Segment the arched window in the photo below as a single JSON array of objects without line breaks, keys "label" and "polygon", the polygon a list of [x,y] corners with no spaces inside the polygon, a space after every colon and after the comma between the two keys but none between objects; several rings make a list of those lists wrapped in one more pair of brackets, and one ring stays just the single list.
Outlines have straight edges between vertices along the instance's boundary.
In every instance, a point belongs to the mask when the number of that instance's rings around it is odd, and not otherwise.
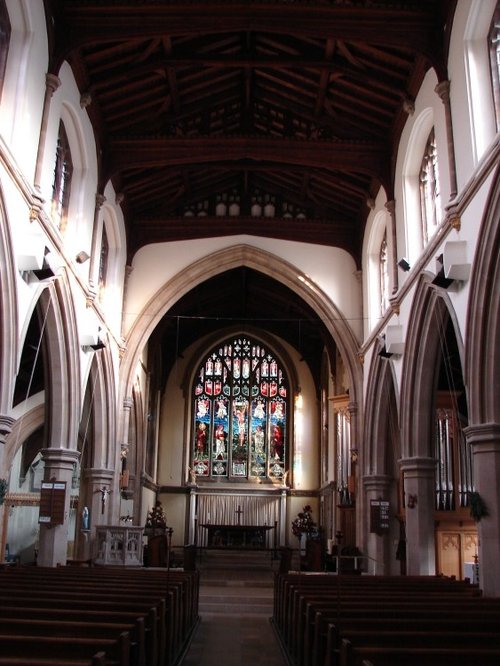
[{"label": "arched window", "polygon": [[426,244],[435,232],[441,220],[441,199],[435,134],[433,128],[429,135],[421,164],[420,173],[420,195],[422,226],[422,233],[424,244]]},{"label": "arched window", "polygon": [[62,120],[59,127],[56,157],[53,185],[51,215],[54,222],[59,229],[63,232],[66,225],[69,202],[71,182],[73,167],[68,139]]},{"label": "arched window", "polygon": [[234,479],[252,478],[278,480],[284,476],[287,453],[287,418],[289,397],[288,380],[276,356],[259,342],[242,335],[227,340],[214,347],[197,369],[193,392],[193,411],[192,468],[198,477]]},{"label": "arched window", "polygon": [[0,0],[0,98],[3,87],[3,83],[5,75],[5,71],[11,31],[11,27],[7,9],[6,7],[5,0]]},{"label": "arched window", "polygon": [[99,263],[98,282],[98,288],[99,298],[102,302],[104,295],[104,291],[106,284],[106,280],[108,267],[109,251],[109,243],[105,225],[103,224],[101,243],[101,247]]},{"label": "arched window", "polygon": [[380,297],[380,312],[382,316],[389,304],[389,283],[388,260],[387,233],[385,230],[380,247],[379,258],[379,275]]},{"label": "arched window", "polygon": [[495,106],[497,131],[500,130],[500,6],[498,3],[493,17],[488,37],[490,56],[491,70],[491,76]]}]

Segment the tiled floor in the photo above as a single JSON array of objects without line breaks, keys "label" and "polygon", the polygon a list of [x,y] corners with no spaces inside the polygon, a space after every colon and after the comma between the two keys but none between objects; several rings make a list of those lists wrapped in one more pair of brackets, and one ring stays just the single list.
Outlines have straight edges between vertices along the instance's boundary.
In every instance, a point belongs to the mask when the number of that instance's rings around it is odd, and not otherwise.
[{"label": "tiled floor", "polygon": [[189,650],[181,666],[285,666],[286,662],[283,656],[276,636],[268,618],[263,617],[207,615],[202,617],[197,629]]},{"label": "tiled floor", "polygon": [[255,559],[249,563],[249,567],[245,569],[243,564],[226,559],[217,562],[217,554],[212,561],[207,555],[200,566],[200,621],[181,666],[286,666],[286,662],[271,622],[273,599],[273,564],[268,560],[259,561]]}]

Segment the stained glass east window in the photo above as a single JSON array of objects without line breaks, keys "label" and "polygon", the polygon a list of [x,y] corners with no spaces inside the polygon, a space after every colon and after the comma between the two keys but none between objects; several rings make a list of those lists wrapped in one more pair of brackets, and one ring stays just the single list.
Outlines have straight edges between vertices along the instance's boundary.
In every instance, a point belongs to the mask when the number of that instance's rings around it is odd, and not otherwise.
[{"label": "stained glass east window", "polygon": [[276,356],[261,343],[246,336],[237,336],[217,345],[205,359],[198,369],[194,386],[194,410],[192,451],[191,456],[192,468],[198,477],[225,479],[262,479],[279,480],[284,477],[287,452],[287,419],[289,394],[287,378]]}]

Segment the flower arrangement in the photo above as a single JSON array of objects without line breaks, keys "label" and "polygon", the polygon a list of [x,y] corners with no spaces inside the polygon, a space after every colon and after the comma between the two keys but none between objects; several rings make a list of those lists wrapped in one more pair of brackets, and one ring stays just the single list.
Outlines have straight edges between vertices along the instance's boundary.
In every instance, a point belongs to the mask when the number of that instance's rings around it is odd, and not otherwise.
[{"label": "flower arrangement", "polygon": [[312,516],[312,509],[310,505],[305,505],[302,510],[292,522],[292,533],[299,538],[304,534],[310,537],[317,532],[317,526]]},{"label": "flower arrangement", "polygon": [[145,527],[154,529],[165,529],[167,526],[166,517],[164,513],[163,508],[159,499],[155,504],[155,505],[148,513]]},{"label": "flower arrangement", "polygon": [[470,516],[478,523],[483,517],[488,516],[488,511],[486,505],[481,497],[478,492],[470,492],[469,494]]}]

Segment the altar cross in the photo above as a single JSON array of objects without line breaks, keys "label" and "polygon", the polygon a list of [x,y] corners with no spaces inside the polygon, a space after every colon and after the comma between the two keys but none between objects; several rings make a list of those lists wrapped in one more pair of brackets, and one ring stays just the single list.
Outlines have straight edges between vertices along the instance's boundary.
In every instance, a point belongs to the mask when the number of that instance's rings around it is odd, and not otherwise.
[{"label": "altar cross", "polygon": [[238,523],[236,524],[240,525],[241,523],[241,515],[243,512],[239,504],[238,507],[236,511],[235,512],[237,515],[237,517]]}]

